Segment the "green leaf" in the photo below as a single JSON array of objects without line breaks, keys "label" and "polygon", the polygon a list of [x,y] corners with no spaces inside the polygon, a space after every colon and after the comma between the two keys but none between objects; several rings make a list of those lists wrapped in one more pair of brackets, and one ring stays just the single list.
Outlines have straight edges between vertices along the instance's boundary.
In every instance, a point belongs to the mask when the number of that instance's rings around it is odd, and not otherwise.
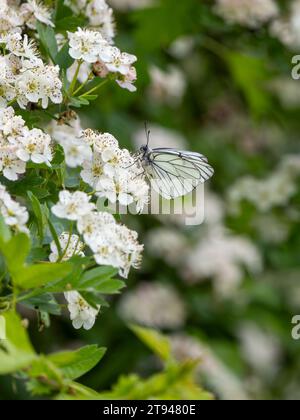
[{"label": "green leaf", "polygon": [[12,237],[8,242],[0,241],[0,251],[3,255],[5,259],[9,272],[14,276],[22,270],[25,263],[26,258],[29,253],[31,244],[30,245],[30,240],[28,236],[24,233],[20,233]]},{"label": "green leaf", "polygon": [[82,348],[76,351],[68,352],[62,352],[50,355],[48,359],[58,367],[62,371],[64,376],[69,379],[73,380],[78,378],[82,376],[96,366],[105,354],[106,350],[105,348],[100,348],[96,345],[91,345]]},{"label": "green leaf", "polygon": [[166,337],[155,330],[141,327],[135,325],[131,325],[130,327],[132,331],[136,334],[143,343],[147,346],[163,360],[167,361],[172,359],[171,352],[171,347],[169,341]]},{"label": "green leaf", "polygon": [[53,315],[60,315],[61,313],[61,308],[52,294],[47,293],[40,296],[38,296],[32,297],[23,301],[22,300],[22,304],[32,309],[40,310],[41,311],[46,312]]},{"label": "green leaf", "polygon": [[0,343],[0,374],[7,374],[15,372],[26,367],[37,357],[29,341],[26,331],[22,325],[20,319],[16,313],[12,311],[10,311],[3,314],[6,324],[6,340],[2,340]]},{"label": "green leaf", "polygon": [[55,57],[57,56],[58,50],[57,43],[54,30],[51,26],[42,24],[41,22],[37,21],[36,25],[39,36],[40,42],[45,51],[52,61],[55,63]]},{"label": "green leaf", "polygon": [[30,191],[27,192],[28,196],[31,202],[33,212],[34,212],[38,229],[38,233],[41,241],[43,241],[44,235],[44,229],[45,221],[43,215],[43,211],[40,203],[36,196]]},{"label": "green leaf", "polygon": [[39,287],[43,286],[49,283],[61,280],[70,274],[73,268],[72,264],[68,262],[61,263],[52,263],[36,264],[28,267],[24,267],[22,271],[18,272],[16,277],[14,280],[17,285],[22,288],[27,289]]},{"label": "green leaf", "polygon": [[123,281],[111,278],[117,274],[118,270],[112,267],[105,266],[92,269],[84,273],[82,277],[75,283],[73,283],[74,288],[79,291],[92,291],[105,294],[114,294],[118,293],[121,289],[125,287],[125,283]]},{"label": "green leaf", "polygon": [[5,242],[9,241],[11,238],[11,232],[8,226],[7,226],[1,213],[0,214],[0,241]]},{"label": "green leaf", "polygon": [[86,18],[72,15],[73,16],[70,16],[64,17],[56,21],[56,30],[60,32],[61,31],[68,31],[72,32],[77,30],[78,27],[82,27],[86,25],[87,21],[87,19]]},{"label": "green leaf", "polygon": [[257,57],[243,54],[233,51],[227,51],[224,55],[235,82],[244,95],[252,111],[257,115],[261,115],[270,109],[271,104],[270,97],[264,87],[264,82],[267,80],[268,74],[264,61]]},{"label": "green leaf", "polygon": [[64,45],[60,50],[55,57],[55,64],[59,65],[60,69],[64,69],[65,70],[67,69],[73,64],[74,60],[69,54],[69,46],[68,42],[64,44]]}]

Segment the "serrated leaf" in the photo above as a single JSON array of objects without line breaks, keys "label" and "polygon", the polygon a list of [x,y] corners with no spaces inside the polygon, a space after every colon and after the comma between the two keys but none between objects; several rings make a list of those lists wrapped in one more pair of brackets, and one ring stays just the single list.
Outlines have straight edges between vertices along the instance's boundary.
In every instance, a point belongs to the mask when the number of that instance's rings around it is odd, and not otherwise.
[{"label": "serrated leaf", "polygon": [[63,352],[50,355],[48,359],[58,367],[62,372],[65,377],[72,380],[76,379],[82,376],[96,366],[105,354],[106,350],[105,348],[100,348],[96,345],[91,345],[82,348],[76,351],[68,352]]},{"label": "serrated leaf", "polygon": [[39,287],[46,285],[49,283],[61,280],[66,277],[70,274],[73,268],[72,264],[68,262],[61,263],[51,263],[37,264],[23,268],[23,270],[17,273],[16,277],[14,278],[15,284],[22,288],[27,289]]}]

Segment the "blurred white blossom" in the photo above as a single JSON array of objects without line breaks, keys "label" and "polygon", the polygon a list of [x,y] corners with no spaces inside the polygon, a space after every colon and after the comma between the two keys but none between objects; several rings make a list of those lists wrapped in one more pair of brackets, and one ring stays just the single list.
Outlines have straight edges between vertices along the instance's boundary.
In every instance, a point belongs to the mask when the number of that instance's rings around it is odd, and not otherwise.
[{"label": "blurred white blossom", "polygon": [[268,22],[273,19],[278,15],[279,11],[277,4],[274,0],[216,0],[216,5],[215,9],[218,14],[230,23],[237,23],[243,26],[252,28],[256,28]]},{"label": "blurred white blossom", "polygon": [[197,245],[190,249],[186,256],[185,263],[182,270],[182,273],[186,281],[191,284],[206,280],[212,277],[214,287],[217,293],[225,297],[230,296],[240,284],[244,277],[244,271],[243,267],[247,268],[252,274],[258,274],[262,268],[262,259],[258,250],[252,242],[245,237],[233,235],[220,225],[210,229],[201,239]]},{"label": "blurred white blossom", "polygon": [[162,103],[166,103],[171,106],[175,106],[179,104],[182,99],[186,89],[186,80],[183,72],[177,67],[171,66],[165,70],[163,70],[158,67],[152,65],[149,70],[150,72],[151,83],[148,90],[150,98]]},{"label": "blurred white blossom", "polygon": [[121,316],[128,321],[135,322],[150,327],[172,329],[180,328],[185,322],[186,314],[184,304],[176,290],[172,286],[160,283],[143,282],[138,285],[136,289],[126,293],[121,299],[119,306],[119,311]]},{"label": "blurred white blossom", "polygon": [[52,211],[55,216],[75,221],[89,213],[95,208],[95,204],[90,202],[91,199],[92,198],[85,193],[81,191],[76,191],[72,193],[66,190],[59,192],[59,202],[52,207]]},{"label": "blurred white blossom", "polygon": [[274,335],[262,329],[252,322],[244,322],[239,326],[238,334],[240,341],[241,351],[245,359],[250,365],[254,369],[261,375],[272,377],[276,374],[280,366],[281,356],[281,350],[278,338]]},{"label": "blurred white blossom", "polygon": [[222,400],[248,400],[249,398],[242,382],[238,378],[213,352],[210,348],[199,340],[191,336],[184,334],[175,334],[170,337],[173,355],[180,361],[183,362],[189,360],[199,360],[198,371],[204,377],[207,383]]},{"label": "blurred white blossom", "polygon": [[290,11],[288,15],[280,18],[274,21],[270,28],[271,34],[276,37],[285,45],[293,50],[297,50],[300,45],[300,0],[292,0],[290,7]]}]

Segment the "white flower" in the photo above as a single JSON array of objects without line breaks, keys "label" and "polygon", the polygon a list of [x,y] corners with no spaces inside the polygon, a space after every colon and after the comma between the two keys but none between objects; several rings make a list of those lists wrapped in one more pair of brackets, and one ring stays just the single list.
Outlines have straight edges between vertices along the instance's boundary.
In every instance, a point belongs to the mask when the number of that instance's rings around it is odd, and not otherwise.
[{"label": "white flower", "polygon": [[89,19],[90,26],[97,28],[101,33],[104,38],[110,43],[112,42],[115,35],[115,27],[113,14],[113,10],[110,8],[108,6],[104,0],[91,0],[88,4],[85,11],[86,15]]},{"label": "white flower", "polygon": [[44,163],[49,166],[52,159],[52,154],[50,145],[51,143],[51,137],[47,134],[46,134],[41,130],[35,128],[31,130],[25,131],[24,135],[20,139],[19,147],[16,153],[19,159],[25,162],[30,160],[35,163],[39,164]]},{"label": "white flower", "polygon": [[155,66],[151,66],[150,70],[151,84],[149,88],[149,94],[151,98],[159,102],[166,103],[172,106],[178,105],[181,101],[185,92],[187,84],[184,74],[180,69],[174,66],[171,66],[165,71]]},{"label": "white flower", "polygon": [[75,329],[79,329],[82,327],[86,330],[90,330],[94,325],[98,314],[100,310],[100,304],[97,309],[90,306],[82,297],[76,290],[71,292],[67,292],[64,294],[66,299],[68,303],[68,307],[73,326]]},{"label": "white flower", "polygon": [[[62,257],[61,260],[64,261],[68,260],[75,255],[84,256],[84,253],[82,252],[84,245],[80,240],[79,236],[74,234],[70,235],[68,232],[64,232],[58,237],[62,253]],[[51,254],[49,255],[49,259],[51,262],[55,262],[59,260],[59,253],[55,241],[50,243]]]},{"label": "white flower", "polygon": [[77,225],[78,232],[83,235],[84,239],[88,245],[97,240],[98,235],[102,236],[102,231],[103,227],[107,227],[116,223],[114,217],[110,213],[104,212],[98,212],[94,211],[89,213],[83,217],[78,220]]},{"label": "white flower", "polygon": [[77,220],[81,217],[84,216],[90,212],[95,208],[94,204],[90,202],[90,198],[86,193],[79,191],[72,193],[68,191],[64,190],[59,193],[59,202],[52,207],[52,211],[57,217],[61,218],[65,218],[71,220]]},{"label": "white flower", "polygon": [[131,92],[134,92],[138,89],[134,85],[137,79],[137,73],[135,67],[130,67],[126,75],[120,75],[116,80],[117,84],[121,87]]},{"label": "white flower", "polygon": [[184,304],[177,292],[172,286],[166,284],[156,283],[150,283],[143,282],[134,290],[124,295],[121,300],[119,306],[119,311],[121,315],[125,320],[138,323],[149,327],[160,328],[174,329],[184,326],[186,315]]},{"label": "white flower", "polygon": [[110,47],[110,48],[106,50],[107,56],[107,57],[100,57],[105,63],[108,70],[113,73],[120,73],[125,76],[129,71],[131,68],[133,63],[137,62],[137,57],[131,54],[130,54],[123,52],[123,53],[116,47]]},{"label": "white flower", "polygon": [[16,155],[17,147],[15,146],[5,146],[0,148],[0,171],[2,171],[4,176],[8,179],[12,181],[16,181],[18,179],[18,175],[25,173],[26,169],[26,163],[20,160]]},{"label": "white flower", "polygon": [[51,14],[49,10],[44,5],[40,3],[35,0],[27,0],[27,2],[22,4],[21,7],[21,14],[23,17],[25,21],[27,26],[31,29],[35,29],[36,27],[36,21],[39,21],[43,23],[52,27],[54,27],[54,25],[52,21],[51,20]]},{"label": "white flower", "polygon": [[49,98],[53,103],[57,104],[61,103],[63,98],[61,93],[62,83],[59,77],[59,66],[46,65],[45,66],[41,60],[36,60],[33,62],[24,62],[21,74],[17,78],[16,82],[17,98],[17,102],[21,108],[25,108],[29,101],[30,102],[37,103],[40,99],[43,109],[47,108],[49,103]]},{"label": "white flower", "polygon": [[100,265],[106,265],[115,267],[119,269],[119,274],[123,277],[127,278],[130,268],[139,268],[141,261],[141,254],[143,250],[143,245],[139,244],[137,240],[138,236],[136,232],[129,229],[125,226],[117,224],[113,216],[106,212],[91,212],[86,215],[78,219],[77,226],[78,232],[82,234],[86,244],[90,247],[94,254],[95,261]]},{"label": "white flower", "polygon": [[75,138],[68,142],[62,143],[61,144],[64,150],[65,158],[66,163],[68,167],[74,168],[81,165],[85,160],[90,160],[92,157],[92,152],[89,146],[84,143],[83,142],[80,138]]},{"label": "white flower", "polygon": [[101,176],[103,176],[104,172],[104,165],[100,154],[94,152],[92,157],[93,158],[88,160],[84,160],[82,164],[82,168],[83,168],[80,174],[84,182],[85,182],[91,186],[91,187],[95,188]]},{"label": "white flower", "polygon": [[2,136],[2,142],[5,139],[8,143],[15,144],[19,143],[19,139],[25,131],[25,122],[22,117],[16,116],[13,107],[8,108],[4,108],[0,109],[0,139]]},{"label": "white flower", "polygon": [[29,37],[25,34],[23,38],[19,33],[10,33],[2,39],[1,38],[1,42],[5,43],[8,50],[16,56],[26,58],[33,61],[38,59],[38,53],[36,45],[34,40],[27,38]]},{"label": "white flower", "polygon": [[6,191],[5,187],[0,184],[0,212],[3,217],[6,224],[18,232],[29,233],[29,229],[25,226],[29,218],[29,215],[25,207],[21,206],[18,202],[14,201],[11,197]]},{"label": "white flower", "polygon": [[[89,63],[85,62],[83,62],[80,67],[77,78],[80,83],[85,83],[91,73],[91,66]],[[74,62],[67,70],[67,78],[70,83],[72,81],[78,66],[78,64],[75,60]]]},{"label": "white flower", "polygon": [[97,61],[100,53],[107,47],[107,43],[99,32],[92,31],[88,30],[84,30],[80,28],[74,33],[68,32],[69,44],[70,46],[69,53],[71,57],[78,60],[80,59],[89,63],[93,63]]},{"label": "white flower", "polygon": [[133,198],[130,193],[130,189],[129,184],[131,181],[121,175],[120,176],[116,176],[112,179],[108,177],[104,177],[100,178],[95,188],[97,192],[96,194],[100,197],[106,197],[112,203],[116,203],[118,200],[121,205],[127,206],[133,203]]},{"label": "white flower", "polygon": [[250,28],[256,28],[264,24],[273,19],[278,15],[279,11],[277,4],[272,0],[216,0],[217,4],[215,8],[216,12],[222,17],[231,23],[237,23]]}]

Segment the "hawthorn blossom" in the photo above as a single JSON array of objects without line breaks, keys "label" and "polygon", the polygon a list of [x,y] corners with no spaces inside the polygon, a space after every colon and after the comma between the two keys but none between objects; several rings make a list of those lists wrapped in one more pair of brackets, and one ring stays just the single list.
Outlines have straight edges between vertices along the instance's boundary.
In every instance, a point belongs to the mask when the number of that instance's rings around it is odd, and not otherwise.
[{"label": "hawthorn blossom", "polygon": [[22,161],[18,158],[16,154],[17,150],[17,146],[0,146],[0,172],[3,171],[3,176],[12,181],[16,181],[18,179],[18,175],[25,173],[26,169],[26,163]]},{"label": "hawthorn blossom", "polygon": [[102,212],[92,211],[77,220],[77,231],[82,234],[85,242],[93,252],[94,258],[97,264],[102,265],[109,265],[118,268],[120,276],[127,278],[131,267],[136,268],[140,267],[143,245],[139,244],[138,239],[138,234],[123,225],[117,224],[113,216],[106,212]]},{"label": "hawthorn blossom", "polygon": [[70,46],[69,53],[71,57],[77,60],[81,60],[85,61],[89,63],[93,63],[97,61],[99,54],[104,51],[107,46],[107,43],[100,33],[94,31],[88,30],[84,30],[80,28],[74,33],[68,32],[69,44]]},{"label": "hawthorn blossom", "polygon": [[41,3],[35,0],[27,0],[27,2],[21,5],[21,15],[29,29],[36,29],[36,22],[38,21],[50,26],[53,27],[55,26],[51,20],[51,15],[50,10]]},{"label": "hawthorn blossom", "polygon": [[15,87],[17,92],[17,96],[16,98],[18,103],[21,108],[25,108],[29,102],[38,103],[41,99],[41,104],[44,109],[48,108],[49,98],[54,104],[59,104],[62,102],[63,98],[61,90],[62,88],[62,83],[59,77],[59,66],[44,65],[42,61],[38,59],[38,60],[23,63],[23,67],[20,75],[16,78]]},{"label": "hawthorn blossom", "polygon": [[83,235],[84,239],[87,244],[91,244],[95,240],[96,240],[98,235],[101,235],[102,228],[105,226],[107,227],[115,225],[115,220],[112,214],[105,212],[94,211],[87,214],[83,217],[78,220],[77,225],[77,229],[79,233]]},{"label": "hawthorn blossom", "polygon": [[98,314],[100,310],[100,304],[96,309],[89,305],[83,297],[76,291],[72,291],[64,293],[65,298],[68,303],[68,309],[70,313],[70,317],[72,321],[73,326],[75,329],[79,329],[83,327],[86,330],[90,330],[94,325]]},{"label": "hawthorn blossom", "polygon": [[184,325],[186,317],[186,313],[184,304],[176,290],[171,285],[158,283],[143,282],[134,290],[126,293],[121,299],[119,306],[119,312],[126,321],[135,322],[149,327],[160,328],[174,329],[182,327]]},{"label": "hawthorn blossom", "polygon": [[273,19],[278,15],[279,11],[277,4],[272,0],[216,0],[216,5],[215,9],[218,14],[230,23],[237,23],[244,26],[252,28],[256,28],[268,22]]},{"label": "hawthorn blossom", "polygon": [[[84,256],[84,254],[82,251],[84,248],[84,244],[80,240],[79,236],[75,234],[70,235],[68,232],[63,232],[58,239],[60,244],[62,255],[61,261],[67,261],[75,255]],[[52,262],[57,262],[60,258],[59,253],[55,241],[52,241],[50,245],[51,252],[48,259]]]},{"label": "hawthorn blossom", "polygon": [[49,166],[52,159],[51,142],[51,137],[47,134],[45,134],[42,130],[34,128],[34,129],[26,131],[20,139],[18,147],[16,154],[19,159],[25,162],[30,160],[35,163],[39,164],[44,163]]},{"label": "hawthorn blossom", "polygon": [[76,220],[92,211],[96,206],[90,202],[91,197],[90,197],[85,193],[80,191],[76,191],[72,193],[66,190],[59,192],[59,202],[51,208],[54,215],[60,218],[64,218],[75,221]]},{"label": "hawthorn blossom", "polygon": [[0,213],[4,219],[4,222],[14,230],[17,232],[22,232],[27,234],[30,232],[26,226],[27,221],[28,223],[29,215],[25,207],[21,206],[19,203],[12,199],[10,195],[6,190],[4,186],[0,184]]}]

